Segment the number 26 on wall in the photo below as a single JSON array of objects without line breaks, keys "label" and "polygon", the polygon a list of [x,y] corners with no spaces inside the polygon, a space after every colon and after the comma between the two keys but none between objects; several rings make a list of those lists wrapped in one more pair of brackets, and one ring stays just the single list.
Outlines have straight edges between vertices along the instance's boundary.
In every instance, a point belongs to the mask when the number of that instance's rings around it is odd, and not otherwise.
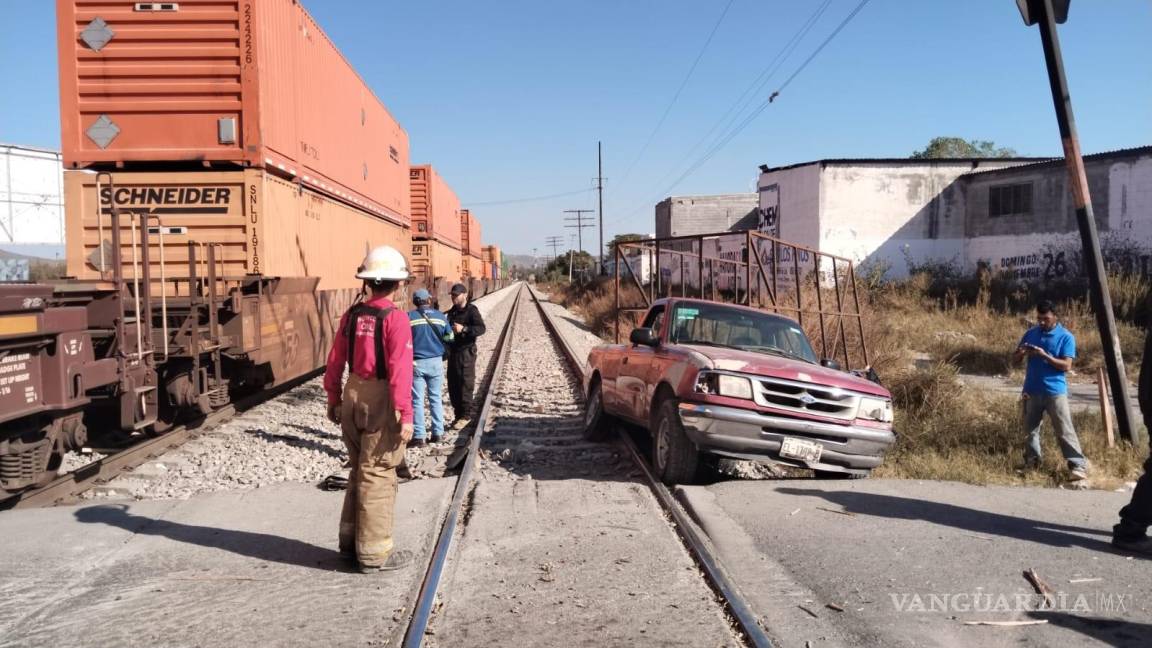
[{"label": "number 26 on wall", "polygon": [[1059,252],[1054,255],[1053,253],[1046,253],[1042,256],[1046,263],[1044,275],[1046,279],[1052,279],[1056,277],[1064,277],[1067,271],[1067,266],[1064,252]]}]

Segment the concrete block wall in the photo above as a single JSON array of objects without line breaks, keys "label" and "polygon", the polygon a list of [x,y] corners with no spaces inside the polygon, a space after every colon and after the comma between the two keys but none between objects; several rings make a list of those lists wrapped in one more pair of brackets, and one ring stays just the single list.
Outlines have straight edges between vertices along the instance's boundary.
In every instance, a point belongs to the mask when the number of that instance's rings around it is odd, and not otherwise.
[{"label": "concrete block wall", "polygon": [[735,194],[675,196],[667,198],[656,205],[655,211],[656,221],[656,236],[659,238],[713,233],[730,230],[756,228],[757,194],[751,193]]}]

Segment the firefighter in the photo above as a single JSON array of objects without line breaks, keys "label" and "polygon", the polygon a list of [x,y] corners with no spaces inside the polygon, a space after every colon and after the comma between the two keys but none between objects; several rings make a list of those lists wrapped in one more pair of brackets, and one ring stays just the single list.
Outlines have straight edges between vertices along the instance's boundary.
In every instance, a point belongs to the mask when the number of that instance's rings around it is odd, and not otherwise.
[{"label": "firefighter", "polygon": [[450,289],[453,305],[446,315],[451,325],[454,338],[449,350],[448,377],[449,394],[455,417],[452,428],[458,430],[465,428],[470,421],[475,379],[476,350],[476,338],[484,334],[486,329],[481,315],[476,306],[468,301],[467,287],[460,283],[456,283]]},{"label": "firefighter", "polygon": [[[340,425],[352,468],[340,521],[339,544],[341,553],[356,558],[363,573],[398,570],[412,562],[412,551],[393,549],[393,533],[398,466],[403,462],[406,444],[413,434],[412,386],[414,361],[411,328],[407,313],[396,306],[391,298],[409,275],[405,256],[390,246],[379,246],[368,253],[355,276],[364,281],[367,298],[350,308],[341,319],[327,363],[323,385],[328,395],[327,418]],[[341,380],[346,366],[348,370],[347,384],[342,387]]]}]

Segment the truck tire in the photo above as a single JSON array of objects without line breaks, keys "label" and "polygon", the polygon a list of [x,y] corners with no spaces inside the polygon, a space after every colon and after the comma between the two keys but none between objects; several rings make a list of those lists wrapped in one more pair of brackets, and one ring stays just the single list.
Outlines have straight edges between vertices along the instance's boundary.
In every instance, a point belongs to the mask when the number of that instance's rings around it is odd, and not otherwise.
[{"label": "truck tire", "polygon": [[585,402],[583,437],[586,441],[595,442],[601,442],[607,439],[613,427],[612,417],[604,411],[601,385],[599,380],[595,380],[591,388]]},{"label": "truck tire", "polygon": [[680,484],[690,484],[696,481],[701,470],[701,454],[686,434],[678,414],[677,402],[671,397],[661,403],[657,413],[653,434],[653,462],[657,474],[665,484],[671,485]]}]

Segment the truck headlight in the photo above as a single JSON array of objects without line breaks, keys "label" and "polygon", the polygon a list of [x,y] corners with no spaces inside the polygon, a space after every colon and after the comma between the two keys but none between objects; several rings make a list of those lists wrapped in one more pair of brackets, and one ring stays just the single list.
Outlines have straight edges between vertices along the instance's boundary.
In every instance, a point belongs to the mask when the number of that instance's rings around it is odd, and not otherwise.
[{"label": "truck headlight", "polygon": [[886,399],[870,398],[861,398],[858,408],[857,418],[869,419],[884,422],[893,422],[893,413],[891,401]]},{"label": "truck headlight", "polygon": [[753,390],[751,380],[745,377],[708,372],[699,372],[694,390],[698,393],[709,394],[749,400],[753,399]]}]

